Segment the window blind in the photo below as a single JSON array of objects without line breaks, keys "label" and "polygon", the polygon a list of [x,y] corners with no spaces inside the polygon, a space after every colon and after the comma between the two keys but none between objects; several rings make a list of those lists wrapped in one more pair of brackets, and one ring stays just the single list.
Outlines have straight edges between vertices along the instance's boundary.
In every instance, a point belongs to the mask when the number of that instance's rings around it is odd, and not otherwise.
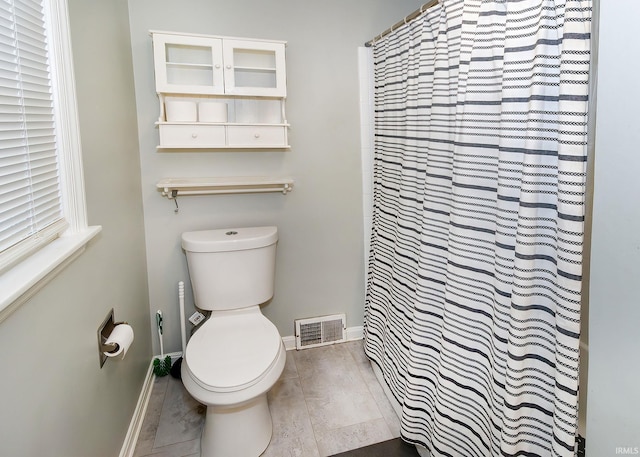
[{"label": "window blind", "polygon": [[0,5],[0,271],[59,235],[67,227],[63,215],[59,179],[58,158],[56,143],[54,108],[47,48],[47,34],[42,1],[32,0],[1,0]]}]

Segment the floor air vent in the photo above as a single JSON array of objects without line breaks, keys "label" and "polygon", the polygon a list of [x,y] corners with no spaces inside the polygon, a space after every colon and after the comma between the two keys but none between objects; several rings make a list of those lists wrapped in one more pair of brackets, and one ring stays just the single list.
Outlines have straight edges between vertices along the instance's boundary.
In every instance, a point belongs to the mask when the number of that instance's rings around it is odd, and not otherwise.
[{"label": "floor air vent", "polygon": [[345,314],[334,315],[295,320],[296,344],[296,349],[303,349],[331,344],[344,341],[346,340],[345,334],[346,330],[346,318]]}]

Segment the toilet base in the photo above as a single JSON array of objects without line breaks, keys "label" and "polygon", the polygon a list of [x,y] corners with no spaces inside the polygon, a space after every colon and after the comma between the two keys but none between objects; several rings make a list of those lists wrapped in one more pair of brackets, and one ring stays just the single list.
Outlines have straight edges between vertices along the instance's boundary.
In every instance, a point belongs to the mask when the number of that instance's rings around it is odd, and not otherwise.
[{"label": "toilet base", "polygon": [[272,437],[272,421],[267,402],[267,397],[265,393],[245,403],[229,407],[225,406],[208,406],[201,441],[201,457],[258,457],[267,447]]}]

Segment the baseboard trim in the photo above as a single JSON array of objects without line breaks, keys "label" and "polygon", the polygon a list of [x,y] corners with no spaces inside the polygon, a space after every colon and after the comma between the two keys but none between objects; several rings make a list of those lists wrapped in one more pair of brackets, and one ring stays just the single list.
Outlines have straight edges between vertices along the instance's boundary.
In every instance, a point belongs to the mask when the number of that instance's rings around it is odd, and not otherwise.
[{"label": "baseboard trim", "polygon": [[[180,351],[177,352],[167,353],[163,354],[165,359],[167,355],[171,357],[172,364],[173,363],[184,354]],[[164,358],[160,355],[155,355],[153,358],[151,363],[153,363],[154,358],[155,359],[159,359]]]},{"label": "baseboard trim", "polygon": [[295,350],[296,346],[296,343],[295,336],[291,335],[293,336],[288,336],[282,337],[282,340],[284,344],[286,351]]},{"label": "baseboard trim", "polygon": [[[364,334],[363,326],[355,326],[353,327],[348,327],[346,330],[346,341],[358,340],[362,339]],[[295,335],[281,337],[287,351],[294,350],[296,349],[296,340]]]},{"label": "baseboard trim", "polygon": [[346,330],[346,334],[347,341],[358,340],[359,340],[363,339],[364,335],[364,330],[363,326],[355,326],[353,327],[348,327]]},{"label": "baseboard trim", "polygon": [[153,387],[155,376],[153,373],[153,364],[150,362],[134,412],[133,417],[132,418],[120,452],[119,457],[133,457],[140,432]]}]

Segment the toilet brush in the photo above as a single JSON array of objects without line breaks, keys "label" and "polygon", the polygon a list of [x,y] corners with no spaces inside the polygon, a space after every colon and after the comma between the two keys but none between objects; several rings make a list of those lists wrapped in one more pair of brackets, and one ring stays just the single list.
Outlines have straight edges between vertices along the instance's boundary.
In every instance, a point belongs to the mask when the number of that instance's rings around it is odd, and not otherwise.
[{"label": "toilet brush", "polygon": [[163,348],[163,320],[162,313],[159,309],[156,313],[156,321],[160,344],[161,355],[161,359],[155,358],[153,361],[153,371],[156,376],[161,377],[165,376],[170,373],[171,367],[171,358],[168,354],[165,358]]},{"label": "toilet brush", "polygon": [[171,376],[177,379],[181,379],[181,367],[184,354],[185,354],[186,348],[185,322],[184,299],[184,282],[180,281],[178,284],[178,296],[179,300],[180,322],[181,328],[182,350],[182,356],[176,360],[171,368],[170,372]]}]

